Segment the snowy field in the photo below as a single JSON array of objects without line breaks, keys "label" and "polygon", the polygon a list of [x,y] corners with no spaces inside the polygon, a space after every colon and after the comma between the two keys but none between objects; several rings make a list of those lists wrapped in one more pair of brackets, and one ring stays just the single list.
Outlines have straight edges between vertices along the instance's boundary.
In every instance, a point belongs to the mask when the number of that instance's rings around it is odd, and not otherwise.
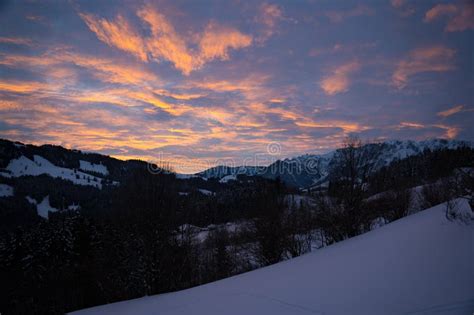
[{"label": "snowy field", "polygon": [[[191,289],[102,306],[75,312],[76,315],[110,314],[211,315],[231,315],[254,314],[258,315],[323,314],[462,314],[471,315],[474,309],[474,224],[468,224],[458,221],[447,221],[445,214],[446,205],[440,205],[402,219],[365,234],[300,257],[247,273]],[[472,217],[472,212],[467,201],[459,200],[458,210]]]}]

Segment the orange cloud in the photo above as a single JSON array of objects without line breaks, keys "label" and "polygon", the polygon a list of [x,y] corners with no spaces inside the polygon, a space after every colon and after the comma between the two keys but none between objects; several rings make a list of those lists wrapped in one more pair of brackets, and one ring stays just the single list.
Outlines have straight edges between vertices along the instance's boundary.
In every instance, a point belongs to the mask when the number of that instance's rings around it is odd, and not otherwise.
[{"label": "orange cloud", "polygon": [[401,128],[409,128],[420,129],[425,128],[425,125],[419,123],[411,122],[401,122],[400,125]]},{"label": "orange cloud", "polygon": [[19,102],[4,100],[0,99],[0,111],[10,111],[21,110],[22,106],[17,103]]},{"label": "orange cloud", "polygon": [[111,22],[88,14],[81,13],[79,14],[92,32],[94,32],[99,39],[108,45],[130,53],[134,55],[142,61],[147,61],[147,55],[145,49],[144,50],[145,45],[138,33],[127,21],[123,16],[118,15],[115,21]]},{"label": "orange cloud", "polygon": [[4,54],[0,54],[0,64],[3,65],[13,67],[25,66],[32,67],[43,67],[53,65],[58,63],[57,60],[44,55],[42,56],[34,56],[14,55],[12,54],[8,55]]},{"label": "orange cloud", "polygon": [[331,74],[325,78],[320,82],[320,86],[326,94],[331,95],[347,91],[350,84],[350,75],[356,71],[360,69],[360,65],[357,61],[353,61],[342,65],[333,70]]},{"label": "orange cloud", "polygon": [[167,103],[155,96],[151,93],[144,91],[127,91],[125,96],[132,99],[141,101],[150,104],[167,112],[175,116],[178,116],[193,109],[192,107],[187,105],[175,105]]},{"label": "orange cloud", "polygon": [[428,23],[433,21],[439,18],[448,15],[449,19],[444,31],[451,32],[463,31],[469,29],[474,29],[474,3],[466,3],[465,5],[443,4],[439,4],[427,11],[424,18],[424,22]]},{"label": "orange cloud", "polygon": [[[12,125],[18,125],[34,130],[50,143],[56,143],[65,145],[69,147],[82,148],[89,150],[101,150],[105,148],[121,148],[121,152],[129,148],[143,150],[147,150],[166,145],[191,145],[200,139],[196,136],[197,132],[189,129],[179,133],[167,122],[162,122],[151,120],[139,120],[135,117],[126,115],[118,115],[109,109],[89,107],[85,110],[77,111],[75,106],[52,106],[37,99],[26,96],[5,104],[7,108],[3,109],[3,100],[0,104],[0,109],[6,111],[2,113],[2,121]],[[74,104],[75,99],[69,99],[68,104]],[[24,134],[18,139],[23,140],[28,136]]]},{"label": "orange cloud", "polygon": [[306,119],[303,121],[296,122],[296,125],[301,127],[310,128],[340,128],[345,132],[358,132],[363,131],[369,129],[369,127],[361,125],[357,123],[343,121],[335,120],[324,121],[320,122],[316,122],[309,120]]},{"label": "orange cloud", "polygon": [[69,84],[71,84],[75,83],[77,79],[76,72],[69,68],[65,67],[53,67],[48,70],[48,71],[46,75],[47,78],[55,81],[58,80],[65,81]]},{"label": "orange cloud", "polygon": [[216,108],[218,107],[214,108],[197,109],[192,113],[195,115],[203,119],[209,119],[217,121],[221,123],[226,124],[234,117],[233,113],[228,110],[221,108]]},{"label": "orange cloud", "polygon": [[191,100],[201,98],[206,96],[206,94],[192,93],[187,94],[185,93],[172,93],[168,91],[161,89],[154,91],[154,92],[160,95],[171,97],[178,100]]},{"label": "orange cloud", "polygon": [[445,118],[462,111],[464,107],[464,105],[460,105],[456,106],[447,110],[443,111],[437,113],[438,116]]},{"label": "orange cloud", "polygon": [[104,82],[124,84],[143,84],[156,83],[160,81],[157,76],[150,71],[139,67],[121,63],[111,59],[99,58],[87,55],[83,55],[72,53],[64,53],[57,56],[58,61],[65,62],[69,62],[81,67],[93,70],[92,74],[97,78]]},{"label": "orange cloud", "polygon": [[446,125],[435,125],[433,126],[444,130],[445,130],[444,138],[445,137],[449,139],[454,139],[459,134],[460,130],[460,128]]},{"label": "orange cloud", "polygon": [[285,119],[292,120],[294,121],[301,118],[303,116],[302,115],[292,110],[281,107],[271,107],[266,104],[262,103],[252,103],[248,105],[248,107],[244,110],[246,111],[250,110],[251,115],[259,115],[274,114],[279,116]]},{"label": "orange cloud", "polygon": [[119,89],[104,89],[100,90],[83,90],[75,92],[69,93],[68,95],[60,96],[58,97],[73,101],[81,103],[107,103],[125,107],[134,106],[134,102],[126,99],[123,95],[127,95],[127,90]]},{"label": "orange cloud", "polygon": [[173,63],[177,69],[181,70],[184,74],[188,74],[193,70],[199,66],[189,51],[185,42],[177,32],[172,24],[168,21],[164,15],[158,12],[150,5],[138,9],[137,15],[151,28],[152,37],[145,40],[148,50],[152,56],[154,58],[158,60],[163,59],[167,60]]},{"label": "orange cloud", "polygon": [[[39,56],[7,55],[0,55],[0,64],[13,67],[29,67],[30,70],[41,68],[40,71],[47,67],[46,75],[52,75],[60,69],[64,71],[63,64],[70,64],[90,70],[93,76],[104,82],[124,84],[145,84],[156,83],[160,81],[156,75],[149,70],[129,64],[125,64],[116,60],[72,53],[66,50],[55,51],[53,50]],[[68,69],[69,73],[74,70]]]},{"label": "orange cloud", "polygon": [[[190,82],[184,87],[189,88],[199,88],[213,91],[214,92],[239,92],[243,94],[246,98],[254,100],[254,99],[258,98],[262,101],[264,101],[260,98],[266,98],[267,94],[271,94],[264,85],[268,81],[270,77],[269,75],[259,74],[251,74],[246,77],[241,79],[225,80],[203,80]],[[265,100],[270,99],[274,97],[273,95]]]},{"label": "orange cloud", "polygon": [[443,46],[434,46],[430,47],[419,48],[412,51],[409,54],[405,59],[399,62],[392,76],[392,82],[397,88],[401,89],[405,87],[410,77],[418,73],[431,72],[443,72],[455,69],[455,66],[453,60],[456,51]]},{"label": "orange cloud", "polygon": [[413,122],[401,122],[397,127],[396,125],[396,129],[399,130],[403,128],[419,129],[432,128],[436,128],[444,130],[444,134],[443,137],[450,139],[451,139],[455,138],[458,134],[460,130],[460,128],[454,126],[450,126],[441,124],[431,124],[425,125],[421,123]]},{"label": "orange cloud", "polygon": [[[162,100],[147,89],[139,89],[139,90],[124,88],[118,89],[85,90],[83,90],[82,92],[70,93],[63,98],[82,103],[107,103],[125,107],[135,107],[143,103],[147,104],[160,109],[174,116],[179,116],[185,113],[193,110],[193,107],[185,104],[170,104]],[[151,109],[149,112],[154,113]]]},{"label": "orange cloud", "polygon": [[145,5],[136,12],[141,21],[151,30],[151,36],[141,36],[121,14],[113,21],[97,18],[91,15],[81,13],[80,15],[88,26],[97,36],[100,40],[111,46],[132,54],[144,62],[165,60],[170,62],[185,75],[189,75],[193,71],[198,69],[208,62],[215,59],[229,60],[229,50],[247,47],[252,44],[252,37],[230,27],[221,26],[214,22],[208,24],[204,31],[196,36],[199,40],[199,50],[195,51],[189,48],[186,38],[180,35],[166,17],[150,5]]},{"label": "orange cloud", "polygon": [[231,49],[237,49],[247,47],[252,44],[252,37],[244,34],[237,30],[231,28],[220,26],[215,23],[209,23],[201,37],[199,44],[200,52],[199,58],[205,62],[209,60],[218,59],[225,60],[229,59],[228,50]]},{"label": "orange cloud", "polygon": [[[176,99],[187,100],[199,97],[202,94],[177,94],[169,93],[162,89],[157,89],[160,93],[153,92],[161,82],[154,74],[145,69],[122,63],[109,59],[73,53],[62,50],[58,53],[50,52],[40,56],[0,55],[0,63],[8,66],[32,69],[45,74],[46,83],[18,81],[0,81],[0,90],[9,92],[22,93],[36,93],[36,97],[53,97],[64,102],[93,103],[107,103],[124,107],[135,107],[144,103],[160,109],[174,116],[178,116],[192,110],[192,107],[184,104],[170,104],[160,99],[159,94],[170,96]],[[120,84],[121,88],[77,89],[75,85],[77,77],[74,66],[88,69],[93,76],[106,83]],[[62,89],[67,85],[69,85],[67,90]]]},{"label": "orange cloud", "polygon": [[17,93],[29,93],[44,89],[48,89],[51,87],[50,85],[38,82],[28,81],[5,80],[0,80],[0,91],[3,91]]},{"label": "orange cloud", "polygon": [[228,49],[237,49],[249,46],[252,41],[252,37],[244,34],[232,28],[221,26],[216,23],[209,23],[205,30],[199,37],[199,52],[194,52],[189,49],[186,42],[175,30],[174,26],[165,17],[150,6],[146,6],[138,11],[138,16],[150,26],[153,36],[147,42],[150,52],[155,58],[168,60],[174,64],[177,69],[181,70],[183,74],[187,75],[194,70],[201,68],[206,63],[214,59],[218,59],[225,60],[229,59]]}]

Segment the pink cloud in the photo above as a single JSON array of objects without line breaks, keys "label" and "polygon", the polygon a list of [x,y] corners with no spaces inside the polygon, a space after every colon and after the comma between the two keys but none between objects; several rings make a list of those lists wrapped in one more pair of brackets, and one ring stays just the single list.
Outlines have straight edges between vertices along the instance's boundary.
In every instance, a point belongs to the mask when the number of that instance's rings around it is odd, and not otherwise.
[{"label": "pink cloud", "polygon": [[277,28],[278,22],[284,18],[282,9],[278,5],[266,3],[263,3],[259,8],[259,12],[256,18],[255,18],[257,22],[261,24],[263,27],[261,31],[261,35],[257,38],[257,42],[262,43],[267,40],[275,34]]},{"label": "pink cloud", "polygon": [[22,45],[29,46],[33,45],[33,41],[27,38],[11,37],[0,37],[0,43],[13,44],[18,45]]},{"label": "pink cloud", "polygon": [[474,29],[474,4],[472,3],[462,5],[446,4],[439,4],[427,11],[424,18],[424,22],[428,23],[438,19],[444,16],[449,17],[445,30],[447,32],[453,32],[462,31],[470,29]]},{"label": "pink cloud", "polygon": [[332,95],[347,91],[351,83],[350,80],[350,75],[356,71],[360,69],[360,65],[357,61],[353,61],[342,65],[334,69],[331,74],[327,76],[320,82],[320,86],[324,91],[327,95]]},{"label": "pink cloud", "polygon": [[443,111],[437,113],[438,116],[445,118],[460,112],[464,109],[464,105],[460,105],[456,106],[447,110]]},{"label": "pink cloud", "polygon": [[391,5],[396,8],[400,8],[401,7],[405,4],[405,1],[403,0],[391,0]]},{"label": "pink cloud", "polygon": [[325,15],[332,21],[330,22],[336,23],[340,22],[349,17],[366,16],[371,16],[375,14],[375,10],[365,5],[360,5],[360,4],[355,7],[355,8],[348,10],[329,11],[325,12]]},{"label": "pink cloud", "polygon": [[414,14],[416,10],[415,9],[413,5],[408,4],[406,0],[391,0],[391,4],[395,9],[399,10],[400,14],[404,17],[410,16],[410,15]]},{"label": "pink cloud", "polygon": [[455,50],[442,46],[433,46],[431,47],[425,47],[416,49],[410,52],[407,57],[406,57],[398,63],[392,77],[392,83],[399,89],[403,88],[407,85],[409,78],[419,73],[430,72],[443,72],[452,70],[455,68],[454,61]]}]

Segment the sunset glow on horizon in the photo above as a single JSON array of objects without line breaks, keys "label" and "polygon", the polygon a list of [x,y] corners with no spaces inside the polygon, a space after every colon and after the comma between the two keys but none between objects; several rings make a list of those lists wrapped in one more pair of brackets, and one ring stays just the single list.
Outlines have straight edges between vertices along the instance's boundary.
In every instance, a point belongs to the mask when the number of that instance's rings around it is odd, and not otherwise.
[{"label": "sunset glow on horizon", "polygon": [[[292,1],[204,1],[5,1],[0,6],[0,138],[36,144],[52,144],[110,155],[121,159],[168,160],[179,165],[178,172],[191,173],[232,160],[237,165],[256,160],[255,164],[307,153],[323,153],[338,147],[346,136],[354,134],[365,140],[449,138],[474,141],[474,58],[474,5],[472,1]],[[267,152],[270,143],[277,143],[282,149],[276,156]]]}]

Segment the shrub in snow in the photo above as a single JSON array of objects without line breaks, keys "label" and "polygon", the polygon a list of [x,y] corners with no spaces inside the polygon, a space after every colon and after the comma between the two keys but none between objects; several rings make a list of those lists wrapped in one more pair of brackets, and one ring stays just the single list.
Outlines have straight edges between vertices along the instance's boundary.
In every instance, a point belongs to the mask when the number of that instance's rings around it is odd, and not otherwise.
[{"label": "shrub in snow", "polygon": [[[466,200],[462,199],[454,199],[446,202],[446,218],[451,221],[457,221],[462,222],[466,224],[471,224],[474,220],[474,214],[472,210]],[[465,205],[463,204],[461,207],[461,203],[467,203]]]}]

